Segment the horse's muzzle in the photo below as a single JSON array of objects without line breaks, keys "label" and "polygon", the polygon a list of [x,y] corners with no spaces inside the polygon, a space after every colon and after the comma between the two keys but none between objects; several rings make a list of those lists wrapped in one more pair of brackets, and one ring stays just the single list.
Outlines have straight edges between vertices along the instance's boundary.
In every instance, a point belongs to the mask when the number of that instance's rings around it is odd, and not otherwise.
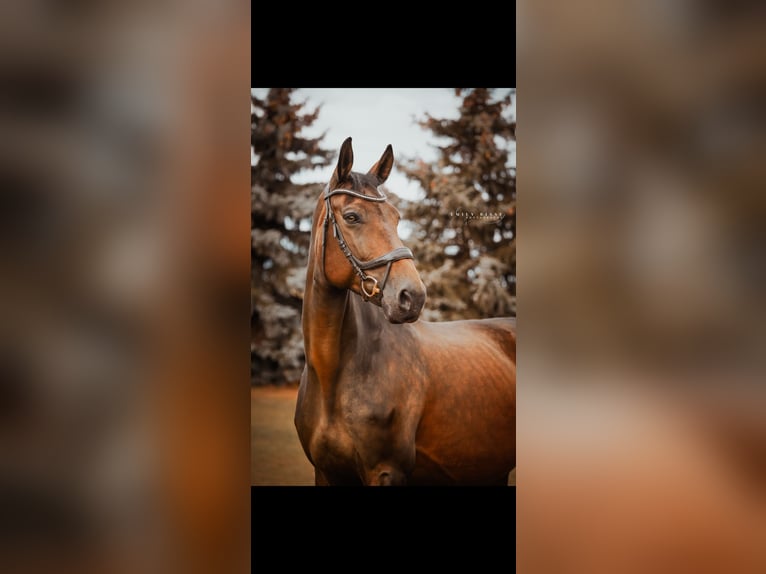
[{"label": "horse's muzzle", "polygon": [[398,290],[395,295],[389,300],[386,296],[382,300],[382,308],[388,320],[392,323],[399,324],[412,322],[416,321],[419,317],[425,302],[426,296],[425,288],[422,284],[416,288],[412,288],[404,287]]}]

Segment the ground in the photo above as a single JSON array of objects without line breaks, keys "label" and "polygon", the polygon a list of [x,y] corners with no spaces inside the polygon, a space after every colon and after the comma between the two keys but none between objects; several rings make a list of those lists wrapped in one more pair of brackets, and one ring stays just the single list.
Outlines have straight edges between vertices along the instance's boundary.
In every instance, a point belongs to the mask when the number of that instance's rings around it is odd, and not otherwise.
[{"label": "ground", "polygon": [[263,486],[268,485],[314,485],[313,467],[302,450],[293,422],[298,387],[251,387],[251,484]]}]

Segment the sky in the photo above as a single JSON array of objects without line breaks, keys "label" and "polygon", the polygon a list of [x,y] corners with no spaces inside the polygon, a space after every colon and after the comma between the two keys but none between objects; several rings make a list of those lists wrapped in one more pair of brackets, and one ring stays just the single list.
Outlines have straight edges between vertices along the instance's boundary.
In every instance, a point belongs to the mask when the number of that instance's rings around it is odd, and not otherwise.
[{"label": "sky", "polygon": [[[338,151],[346,137],[353,137],[354,171],[365,172],[379,159],[388,144],[393,146],[395,159],[418,157],[427,162],[435,161],[438,155],[432,146],[438,142],[431,132],[423,129],[415,123],[415,118],[422,118],[426,112],[437,118],[457,118],[460,100],[451,88],[309,88],[296,90],[294,97],[295,101],[308,100],[308,109],[312,111],[315,105],[323,104],[315,124],[301,133],[308,137],[316,137],[325,132],[324,147]],[[412,201],[422,196],[417,183],[409,181],[396,167],[396,162],[394,168],[385,186],[402,197]],[[335,165],[324,168],[302,173],[292,178],[297,183],[304,183],[329,180]],[[258,88],[251,91],[257,95],[264,96],[268,89]],[[512,110],[515,114],[515,97]]]}]

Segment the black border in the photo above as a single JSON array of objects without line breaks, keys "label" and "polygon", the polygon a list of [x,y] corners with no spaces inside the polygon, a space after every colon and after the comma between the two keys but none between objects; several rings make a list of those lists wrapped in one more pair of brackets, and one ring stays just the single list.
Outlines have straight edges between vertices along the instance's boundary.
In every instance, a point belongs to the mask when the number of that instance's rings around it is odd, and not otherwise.
[{"label": "black border", "polygon": [[430,14],[399,13],[393,5],[387,6],[389,14],[377,16],[375,21],[325,30],[318,28],[307,31],[286,29],[276,33],[269,29],[273,23],[284,21],[284,14],[268,12],[279,8],[274,4],[257,3],[252,6],[251,71],[251,87],[352,87],[363,88],[483,87],[516,88],[516,14],[513,8],[504,9],[502,15],[489,12],[496,10],[487,6],[474,12],[466,10],[447,16]]},{"label": "black border", "polygon": [[[515,562],[516,487],[423,487],[399,488],[251,486],[251,546],[253,571],[292,571],[300,561],[308,567],[324,567],[347,559],[353,570],[362,570],[370,566],[386,566],[388,560],[397,559],[392,565],[413,565],[410,560],[398,562],[409,555],[429,566],[439,564],[452,570],[458,560],[474,566],[471,571],[483,571],[485,566],[498,566],[507,571],[513,571]],[[354,555],[369,556],[369,564],[353,560]]]}]

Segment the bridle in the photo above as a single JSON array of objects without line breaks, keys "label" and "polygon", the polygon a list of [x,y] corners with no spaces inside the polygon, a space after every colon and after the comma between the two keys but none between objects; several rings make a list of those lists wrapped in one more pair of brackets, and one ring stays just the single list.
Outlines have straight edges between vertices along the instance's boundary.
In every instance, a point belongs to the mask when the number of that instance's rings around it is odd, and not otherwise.
[{"label": "bridle", "polygon": [[[335,195],[345,194],[365,200],[380,203],[387,201],[387,197],[380,191],[380,197],[369,196],[349,189],[335,189],[330,191],[327,185],[324,194],[326,210],[323,226],[322,260],[324,263],[328,224],[331,223],[333,227],[333,235],[337,240],[341,250],[352,266],[355,272],[360,278],[362,297],[364,301],[368,301],[384,289],[393,262],[403,259],[415,259],[410,249],[406,247],[399,247],[381,256],[368,261],[361,261],[352,254],[343,236],[332,209],[330,198]],[[384,265],[388,265],[379,288],[377,278],[366,274],[365,270],[373,269]],[[372,285],[368,291],[368,285]]]}]

